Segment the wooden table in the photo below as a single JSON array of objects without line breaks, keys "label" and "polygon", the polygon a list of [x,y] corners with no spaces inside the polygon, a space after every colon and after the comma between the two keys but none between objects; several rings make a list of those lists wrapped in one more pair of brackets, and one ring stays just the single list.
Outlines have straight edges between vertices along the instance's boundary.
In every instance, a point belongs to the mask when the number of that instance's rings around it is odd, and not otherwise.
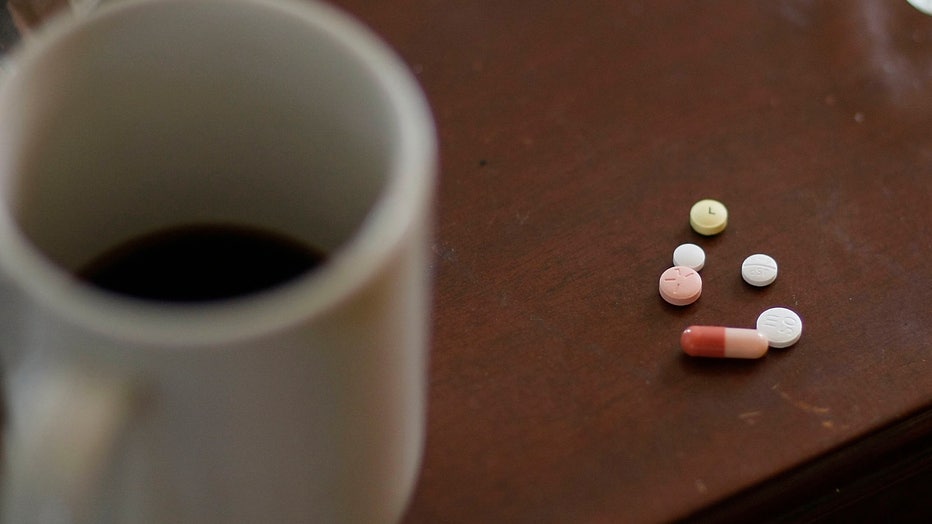
[{"label": "wooden table", "polygon": [[[420,78],[436,113],[442,149],[442,173],[434,251],[436,290],[428,439],[422,476],[404,523],[491,522],[563,523],[807,519],[823,516],[904,477],[893,489],[924,498],[900,509],[899,518],[927,515],[932,454],[932,19],[898,0],[654,2],[642,1],[342,0],[338,3],[357,15],[395,47]],[[806,324],[801,342],[756,361],[697,360],[681,354],[679,332],[691,323],[752,327],[759,312],[777,304],[797,310]],[[678,243],[697,242],[708,254],[702,299],[689,307],[671,307],[658,297],[657,282]],[[709,196],[727,204],[731,219],[724,234],[706,238],[692,232],[686,219],[692,203]],[[738,276],[742,259],[755,252],[768,253],[779,262],[780,276],[770,288],[752,289]]]},{"label": "wooden table", "polygon": [[[387,39],[416,72],[434,108],[442,147],[442,171],[435,244],[436,297],[428,440],[423,472],[405,523],[472,522],[648,522],[687,518],[718,520],[821,514],[932,464],[932,19],[901,0],[655,2],[639,1],[343,0],[339,2]],[[697,360],[681,354],[679,334],[690,323],[753,327],[760,311],[779,304],[799,312],[806,326],[801,342],[756,361]],[[689,307],[670,307],[659,298],[656,285],[677,244],[698,243],[707,251],[702,298]],[[731,214],[723,234],[701,238],[687,225],[690,206],[705,196],[724,201]],[[778,260],[780,275],[770,288],[751,288],[740,277],[741,261],[757,251]],[[932,496],[929,477],[921,477],[915,494]]]}]

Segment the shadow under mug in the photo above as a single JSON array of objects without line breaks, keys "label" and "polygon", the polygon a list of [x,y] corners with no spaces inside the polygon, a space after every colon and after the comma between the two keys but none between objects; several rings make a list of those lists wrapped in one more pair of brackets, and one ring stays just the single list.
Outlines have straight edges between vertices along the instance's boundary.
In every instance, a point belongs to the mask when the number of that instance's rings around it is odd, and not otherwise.
[{"label": "shadow under mug", "polygon": [[[0,262],[28,312],[21,342],[2,351],[7,408],[2,511],[6,522],[388,522],[399,519],[415,483],[423,444],[429,312],[428,238],[436,172],[435,130],[422,91],[398,57],[359,23],[325,5],[294,0],[130,0],[109,4],[78,20],[55,19],[12,56],[12,75],[0,82]],[[278,232],[327,252],[327,262],[287,283],[242,297],[199,303],[167,303],[110,293],[83,282],[75,273],[100,253],[139,235],[173,226],[208,223],[243,225]]]}]

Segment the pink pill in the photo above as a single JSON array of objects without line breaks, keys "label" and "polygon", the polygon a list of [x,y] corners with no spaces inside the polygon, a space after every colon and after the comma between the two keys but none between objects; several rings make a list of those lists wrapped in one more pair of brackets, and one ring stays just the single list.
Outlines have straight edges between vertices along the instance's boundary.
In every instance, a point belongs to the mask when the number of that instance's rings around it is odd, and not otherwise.
[{"label": "pink pill", "polygon": [[691,304],[697,300],[701,294],[702,288],[702,283],[701,278],[697,272],[689,267],[681,266],[675,266],[668,269],[661,275],[659,283],[659,293],[664,300],[671,304],[679,306],[683,306]]},{"label": "pink pill", "polygon": [[764,335],[753,329],[732,328],[715,326],[691,326],[684,330],[681,336],[680,343],[684,352],[692,356],[722,358],[735,358],[754,359],[762,357],[768,350],[768,340]]}]

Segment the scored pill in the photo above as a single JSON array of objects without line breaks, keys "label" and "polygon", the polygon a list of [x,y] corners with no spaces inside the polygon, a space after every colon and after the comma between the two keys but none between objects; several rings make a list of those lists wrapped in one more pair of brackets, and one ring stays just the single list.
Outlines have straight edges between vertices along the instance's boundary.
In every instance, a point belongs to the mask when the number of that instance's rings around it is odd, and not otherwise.
[{"label": "scored pill", "polygon": [[685,353],[691,356],[701,357],[754,359],[762,357],[768,351],[768,340],[764,335],[753,329],[732,328],[717,326],[690,326],[683,331],[680,341],[681,347]]},{"label": "scored pill", "polygon": [[683,266],[675,266],[666,270],[661,276],[659,282],[659,293],[664,300],[673,305],[680,306],[685,306],[691,304],[697,300],[701,294],[702,288],[702,280],[698,273],[693,269]]},{"label": "scored pill", "polygon": [[773,283],[777,277],[778,271],[778,266],[775,260],[767,254],[754,254],[747,257],[742,264],[741,273],[744,280],[749,284],[758,287],[762,287],[767,286]]}]

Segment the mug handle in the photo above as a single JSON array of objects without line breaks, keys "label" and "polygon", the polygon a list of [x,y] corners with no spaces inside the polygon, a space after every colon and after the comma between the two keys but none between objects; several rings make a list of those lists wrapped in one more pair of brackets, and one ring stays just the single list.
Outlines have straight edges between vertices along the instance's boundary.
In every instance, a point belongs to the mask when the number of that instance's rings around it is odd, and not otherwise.
[{"label": "mug handle", "polygon": [[47,522],[78,523],[91,522],[104,475],[133,408],[134,387],[128,379],[92,373],[78,365],[26,370],[9,385],[15,390],[7,398],[15,403],[9,407],[8,431],[6,435],[6,457],[2,514],[4,523],[40,523]]}]

